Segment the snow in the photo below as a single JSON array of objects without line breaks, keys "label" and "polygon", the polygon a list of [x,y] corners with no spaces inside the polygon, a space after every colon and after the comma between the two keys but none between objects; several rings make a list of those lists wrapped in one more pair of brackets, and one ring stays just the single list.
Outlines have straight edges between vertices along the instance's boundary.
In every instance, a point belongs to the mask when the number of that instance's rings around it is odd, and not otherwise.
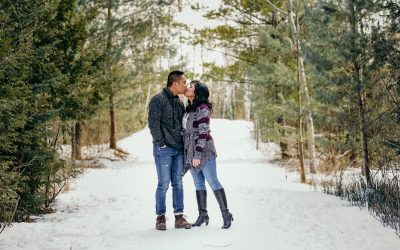
[{"label": "snow", "polygon": [[[91,146],[92,147],[87,146],[83,146],[81,149],[81,158],[87,161],[91,161],[93,163],[97,163],[103,159],[107,159],[113,161],[117,161],[122,159],[120,158],[124,158],[126,157],[125,153],[120,152],[109,148],[109,144],[99,144],[101,145]],[[72,150],[71,145],[61,145],[58,149],[58,153],[62,159],[69,160],[70,160],[71,152]]]},{"label": "snow", "polygon": [[[366,249],[400,249],[400,241],[392,229],[384,227],[365,210],[348,206],[346,202],[336,197],[317,192],[309,186],[298,183],[298,179],[294,179],[271,161],[279,148],[274,144],[264,144],[258,152],[251,135],[253,124],[245,121],[212,120],[212,132],[219,155],[217,165],[219,178],[226,190],[229,206],[234,218],[232,226],[229,230],[221,230],[222,220],[218,206],[211,191],[209,191],[208,207],[210,218],[210,225],[188,230],[173,228],[174,222],[170,189],[167,195],[167,231],[155,231],[154,196],[157,181],[156,172],[152,156],[151,136],[147,128],[118,142],[118,146],[131,153],[126,160],[117,161],[101,160],[105,167],[87,170],[71,183],[70,191],[60,194],[55,205],[55,213],[37,217],[36,223],[17,223],[0,234],[0,249],[58,250],[63,249],[203,249],[223,248],[228,249]],[[197,210],[194,185],[190,175],[184,176],[185,199],[185,213],[190,221],[196,220]]]}]

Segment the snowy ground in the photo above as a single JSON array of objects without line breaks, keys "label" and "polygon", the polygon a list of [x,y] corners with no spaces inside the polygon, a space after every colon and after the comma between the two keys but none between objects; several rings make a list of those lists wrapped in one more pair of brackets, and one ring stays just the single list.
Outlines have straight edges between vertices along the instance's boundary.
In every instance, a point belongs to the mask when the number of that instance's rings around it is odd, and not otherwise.
[{"label": "snowy ground", "polygon": [[[313,191],[309,186],[300,184],[285,172],[268,161],[273,156],[276,145],[270,144],[263,148],[264,154],[256,150],[250,135],[252,124],[242,121],[212,120],[212,133],[215,139],[218,153],[218,168],[220,180],[226,190],[229,206],[234,216],[233,226],[227,230],[221,230],[222,221],[217,203],[210,191],[209,204],[210,225],[188,230],[173,228],[174,221],[171,202],[171,190],[168,191],[167,211],[167,231],[155,231],[154,196],[157,178],[152,156],[151,139],[148,128],[120,141],[118,145],[132,153],[125,161],[114,161],[102,160],[106,167],[98,169],[88,169],[72,183],[70,191],[60,195],[55,205],[56,213],[39,217],[36,223],[16,223],[0,235],[0,249],[27,249],[31,250],[62,249],[192,249],[211,249],[215,248],[234,249],[362,249],[374,249],[385,250],[400,249],[400,241],[393,230],[384,227],[365,210],[349,206],[338,198]],[[194,186],[190,175],[186,175],[184,179],[185,197],[185,213],[190,221],[194,221],[197,216]]]}]

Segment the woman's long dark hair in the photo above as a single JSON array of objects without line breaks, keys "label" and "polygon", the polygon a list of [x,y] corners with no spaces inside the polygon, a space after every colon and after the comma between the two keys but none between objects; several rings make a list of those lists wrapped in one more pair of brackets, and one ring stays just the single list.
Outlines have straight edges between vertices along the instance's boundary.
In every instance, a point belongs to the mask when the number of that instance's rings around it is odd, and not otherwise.
[{"label": "woman's long dark hair", "polygon": [[203,83],[197,80],[194,80],[190,82],[191,86],[193,83],[195,87],[194,93],[195,97],[192,104],[189,99],[189,104],[186,109],[186,112],[190,112],[193,111],[194,113],[201,104],[206,104],[211,112],[212,112],[212,104],[209,100],[209,97],[210,93],[208,87]]}]

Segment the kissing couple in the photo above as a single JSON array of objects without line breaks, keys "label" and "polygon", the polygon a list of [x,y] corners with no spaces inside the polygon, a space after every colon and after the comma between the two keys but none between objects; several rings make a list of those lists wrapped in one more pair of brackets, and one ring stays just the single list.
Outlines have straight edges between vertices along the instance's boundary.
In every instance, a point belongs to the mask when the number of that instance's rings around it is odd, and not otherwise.
[{"label": "kissing couple", "polygon": [[[210,122],[212,110],[212,105],[209,100],[209,88],[203,83],[194,79],[188,85],[183,71],[171,71],[168,76],[166,86],[152,98],[149,105],[148,124],[153,140],[153,154],[157,171],[158,183],[155,196],[156,202],[156,230],[166,230],[166,194],[171,182],[172,187],[172,198],[175,220],[175,228],[183,228],[187,229],[209,223],[209,218],[207,210],[207,191],[205,183],[207,181],[217,200],[222,214],[223,224],[222,229],[230,228],[233,217],[229,211],[225,191],[218,179],[216,168],[216,160],[217,154],[213,139],[210,133]],[[189,223],[184,215],[184,194],[182,180],[183,175],[190,170],[196,190],[196,194],[199,216],[193,224]],[[184,95],[188,100],[187,106],[179,99],[178,95]]]}]

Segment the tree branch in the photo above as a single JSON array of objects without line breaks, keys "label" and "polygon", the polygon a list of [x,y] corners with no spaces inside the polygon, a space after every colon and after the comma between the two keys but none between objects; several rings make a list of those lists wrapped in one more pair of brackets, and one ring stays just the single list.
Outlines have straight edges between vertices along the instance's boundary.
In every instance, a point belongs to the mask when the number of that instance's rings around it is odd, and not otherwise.
[{"label": "tree branch", "polygon": [[289,13],[287,12],[286,12],[278,7],[270,1],[268,0],[265,1],[272,6],[274,10],[275,9],[277,11],[282,13],[286,15]]}]

